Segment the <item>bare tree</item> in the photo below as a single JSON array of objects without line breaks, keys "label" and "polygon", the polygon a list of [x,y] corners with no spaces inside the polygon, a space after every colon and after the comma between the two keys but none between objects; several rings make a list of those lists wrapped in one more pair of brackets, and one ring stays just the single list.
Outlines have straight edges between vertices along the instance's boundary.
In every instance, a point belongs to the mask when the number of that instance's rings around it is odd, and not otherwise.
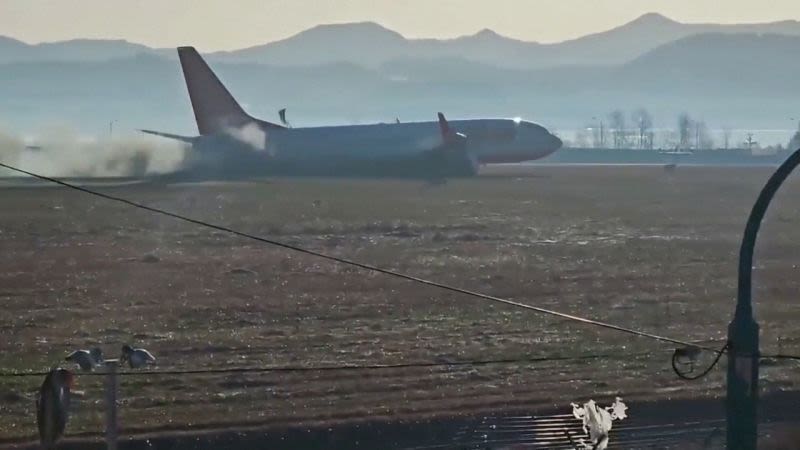
[{"label": "bare tree", "polygon": [[751,152],[754,146],[758,145],[757,141],[754,140],[754,136],[753,133],[747,133],[744,143]]},{"label": "bare tree", "polygon": [[605,147],[605,134],[604,123],[602,117],[599,118],[599,125],[598,122],[598,117],[594,116],[592,119],[594,123],[591,127],[593,134],[594,148],[601,148]]},{"label": "bare tree", "polygon": [[625,117],[623,112],[619,110],[616,110],[609,114],[610,127],[612,131],[614,139],[614,144],[615,148],[620,148],[624,146],[625,140]]},{"label": "bare tree", "polygon": [[731,136],[731,129],[727,126],[723,128],[724,149],[727,150],[729,149],[729,145]]},{"label": "bare tree", "polygon": [[788,149],[792,151],[794,151],[798,149],[800,149],[800,131],[797,131],[791,139],[788,144]]},{"label": "bare tree", "polygon": [[800,121],[798,124],[798,129],[790,140],[788,144],[788,150],[790,151],[794,151],[800,148]]},{"label": "bare tree", "polygon": [[601,117],[600,122],[599,130],[600,142],[600,147],[605,147],[605,132],[604,123]]},{"label": "bare tree", "polygon": [[[632,113],[631,117],[638,130],[638,147],[641,149],[647,148],[647,136],[649,135],[649,131],[653,125],[653,119],[649,112],[644,108],[640,108]],[[652,142],[649,147],[652,148]]]},{"label": "bare tree", "polygon": [[706,123],[702,120],[693,122],[693,127],[695,143],[695,149],[706,149],[713,148],[714,144],[713,139],[709,132]]},{"label": "bare tree", "polygon": [[681,113],[678,118],[678,122],[679,146],[684,149],[689,147],[690,143],[692,127],[692,120],[687,113]]}]

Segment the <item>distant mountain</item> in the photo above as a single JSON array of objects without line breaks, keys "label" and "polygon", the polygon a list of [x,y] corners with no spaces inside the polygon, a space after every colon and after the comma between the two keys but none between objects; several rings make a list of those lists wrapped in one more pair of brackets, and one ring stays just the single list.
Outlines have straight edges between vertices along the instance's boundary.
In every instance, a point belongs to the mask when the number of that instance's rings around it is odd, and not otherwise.
[{"label": "distant mountain", "polygon": [[307,66],[347,61],[370,67],[374,66],[387,59],[386,55],[395,55],[402,54],[408,46],[408,42],[402,35],[371,22],[357,23],[320,25],[299,33],[289,38],[266,44],[229,52],[219,52],[208,54],[208,59],[223,62],[238,62],[290,66]]},{"label": "distant mountain", "polygon": [[158,50],[139,44],[133,43],[123,40],[79,39],[31,45],[9,38],[0,36],[0,63],[17,62],[67,61],[81,62],[102,61],[113,59],[131,58],[141,54],[155,55],[164,54],[164,50]]},{"label": "distant mountain", "polygon": [[[348,62],[331,62],[310,66],[284,66],[235,62],[212,62],[213,68],[246,110],[257,117],[275,120],[278,108],[288,107],[290,120],[297,126],[339,123],[432,119],[437,111],[446,111],[450,117],[522,116],[558,128],[582,127],[594,116],[603,117],[613,109],[648,108],[662,125],[672,126],[678,113],[686,111],[715,125],[774,128],[788,126],[788,117],[796,117],[800,96],[795,77],[800,71],[800,58],[796,58],[800,35],[704,33],[664,44],[626,63],[617,65],[564,66],[542,69],[505,68],[460,57],[395,57],[372,69]],[[43,124],[74,121],[91,130],[106,130],[110,120],[118,118],[120,129],[151,128],[190,134],[197,131],[178,62],[152,54],[138,52],[135,57],[89,62],[60,61],[9,63],[0,67],[0,125],[32,129]],[[5,48],[20,48],[13,41],[0,41]]]},{"label": "distant mountain", "polygon": [[0,36],[0,62],[13,61],[23,61],[30,54],[28,45],[21,41],[8,37]]},{"label": "distant mountain", "polygon": [[628,62],[659,46],[694,35],[712,33],[743,34],[778,34],[800,36],[800,22],[792,20],[768,23],[748,24],[687,24],[678,22],[656,13],[648,13],[626,24],[608,31],[589,35],[576,39],[552,45],[557,54],[551,55],[550,61],[556,60],[558,64],[616,64]]},{"label": "distant mountain", "polygon": [[[614,29],[559,43],[549,44],[522,41],[506,37],[486,29],[475,34],[451,39],[408,39],[396,32],[372,22],[320,25],[279,41],[233,51],[209,53],[208,60],[215,62],[268,64],[274,66],[312,66],[337,62],[346,62],[374,69],[388,62],[406,59],[438,59],[465,60],[503,68],[527,70],[576,65],[602,65],[611,66],[628,62],[659,46],[697,34],[714,33],[752,33],[800,36],[800,21],[787,21],[759,24],[720,25],[716,24],[684,24],[651,12]],[[100,61],[109,59],[131,57],[137,54],[157,55],[175,58],[174,49],[155,49],[125,41],[78,40],[30,45],[8,38],[0,38],[0,62],[41,61]]]},{"label": "distant mountain", "polygon": [[[350,61],[373,69],[388,61],[406,58],[460,58],[505,67],[515,66],[507,63],[509,58],[516,60],[530,58],[532,49],[537,50],[541,44],[514,40],[500,35],[490,30],[483,30],[473,35],[450,39],[407,39],[398,33],[371,22],[345,24],[321,25],[283,40],[232,52],[219,52],[208,54],[210,60],[229,62],[251,62],[289,66],[309,66],[338,61]],[[529,66],[526,62],[521,67]]]},{"label": "distant mountain", "polygon": [[733,96],[751,95],[762,92],[783,92],[789,97],[800,99],[800,92],[797,88],[797,75],[800,71],[800,60],[797,56],[800,46],[800,36],[792,36],[772,34],[743,34],[707,33],[687,37],[661,46],[615,69],[614,75],[626,89],[646,88],[661,89],[691,89],[701,92],[727,92]]},{"label": "distant mountain", "polygon": [[759,24],[720,25],[716,24],[684,24],[651,12],[615,29],[560,43],[543,44],[512,39],[486,29],[472,35],[451,39],[407,39],[395,32],[371,22],[353,24],[321,25],[280,41],[231,52],[211,53],[209,59],[230,62],[253,62],[277,65],[313,65],[335,61],[349,61],[369,67],[376,67],[388,61],[409,58],[459,58],[505,68],[534,69],[570,65],[611,65],[625,63],[661,45],[696,34],[711,33],[753,33],[780,34],[800,36],[800,22],[790,21]]}]

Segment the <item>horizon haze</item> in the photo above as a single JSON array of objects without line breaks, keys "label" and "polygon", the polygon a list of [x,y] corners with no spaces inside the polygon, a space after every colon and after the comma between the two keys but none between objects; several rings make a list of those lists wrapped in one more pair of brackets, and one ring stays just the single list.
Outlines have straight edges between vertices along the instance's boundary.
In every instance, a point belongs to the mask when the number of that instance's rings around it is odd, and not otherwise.
[{"label": "horizon haze", "polygon": [[[739,141],[751,130],[757,130],[756,139],[765,144],[786,143],[796,127],[800,99],[793,74],[800,71],[795,49],[800,48],[800,22],[791,19],[761,24],[685,24],[651,11],[613,29],[554,44],[518,41],[490,29],[456,39],[415,39],[373,22],[313,26],[286,39],[227,52],[205,52],[205,57],[249,113],[264,119],[274,118],[278,109],[286,107],[295,126],[366,123],[395,120],[431,120],[440,109],[453,118],[522,117],[554,129],[566,138],[597,125],[616,109],[628,116],[643,107],[651,113],[654,129],[664,130],[664,142],[671,140],[667,130],[674,129],[679,114],[688,113],[718,134],[731,129]],[[33,45],[0,36],[0,96],[7,100],[0,106],[0,126],[23,135],[39,134],[44,127],[67,125],[89,135],[102,135],[112,120],[120,132],[132,132],[142,127],[188,134],[196,132],[174,48],[152,48],[139,43],[108,40],[82,40]]]}]

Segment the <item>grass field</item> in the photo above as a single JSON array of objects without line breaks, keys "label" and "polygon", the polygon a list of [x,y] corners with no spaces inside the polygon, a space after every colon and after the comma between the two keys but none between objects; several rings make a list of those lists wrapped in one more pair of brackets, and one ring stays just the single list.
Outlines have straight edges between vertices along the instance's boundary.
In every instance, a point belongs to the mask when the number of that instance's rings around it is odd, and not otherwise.
[{"label": "grass field", "polygon": [[[70,350],[98,345],[112,358],[125,342],[149,348],[158,358],[158,370],[281,365],[304,366],[609,354],[603,358],[493,365],[334,372],[122,377],[120,415],[124,433],[247,425],[260,426],[357,421],[370,417],[405,418],[455,415],[486,411],[559,407],[569,412],[569,402],[589,398],[661,399],[715,397],[724,392],[724,364],[698,383],[682,382],[671,371],[669,345],[458,295],[276,248],[63,189],[9,188],[0,191],[0,369],[26,371],[43,370],[59,363]],[[770,169],[682,168],[669,175],[658,167],[539,167],[511,176],[452,181],[439,188],[401,181],[275,180],[258,184],[105,187],[104,191],[244,231],[518,301],[679,338],[722,346],[734,306],[738,247],[746,216]],[[764,352],[800,353],[800,303],[800,182],[789,180],[763,225],[756,258],[754,296]],[[0,378],[0,437],[22,439],[36,435],[33,396],[41,378]],[[101,433],[103,417],[101,378],[82,376],[68,435]],[[762,368],[762,386],[766,391],[797,390],[800,368],[793,362],[769,363]]]}]

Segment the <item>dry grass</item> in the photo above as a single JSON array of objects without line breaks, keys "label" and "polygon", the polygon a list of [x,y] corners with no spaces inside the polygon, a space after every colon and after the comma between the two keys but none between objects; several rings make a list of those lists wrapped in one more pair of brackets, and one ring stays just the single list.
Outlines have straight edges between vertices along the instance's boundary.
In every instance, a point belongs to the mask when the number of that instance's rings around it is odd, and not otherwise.
[{"label": "dry grass", "polygon": [[[602,360],[492,366],[364,372],[123,378],[121,415],[125,431],[209,427],[230,424],[276,424],[348,421],[374,416],[413,417],[560,405],[584,397],[669,398],[717,396],[722,392],[723,370],[698,383],[684,384],[670,372],[668,346],[491,304],[277,249],[61,189],[4,189],[0,194],[0,367],[6,370],[40,370],[58,363],[72,348],[98,345],[115,354],[124,341],[143,345],[155,353],[162,369],[271,365],[310,365],[602,353],[619,355]],[[669,176],[657,168],[553,168],[535,168],[535,177],[456,180],[438,189],[411,182],[276,180],[262,184],[105,188],[120,195],[231,227],[503,297],[689,340],[723,341],[735,298],[737,246],[746,216],[768,170],[682,168]],[[770,212],[758,246],[755,291],[764,350],[789,352],[800,353],[798,290],[800,283],[800,209],[797,202],[800,184],[791,180]],[[41,380],[30,378],[0,379],[0,435],[10,438],[34,435],[33,392]],[[85,397],[79,400],[70,434],[101,430],[100,378],[79,377]],[[765,390],[796,389],[798,372],[791,362],[765,366],[761,374]],[[631,357],[626,354],[653,350],[650,356]]]}]

